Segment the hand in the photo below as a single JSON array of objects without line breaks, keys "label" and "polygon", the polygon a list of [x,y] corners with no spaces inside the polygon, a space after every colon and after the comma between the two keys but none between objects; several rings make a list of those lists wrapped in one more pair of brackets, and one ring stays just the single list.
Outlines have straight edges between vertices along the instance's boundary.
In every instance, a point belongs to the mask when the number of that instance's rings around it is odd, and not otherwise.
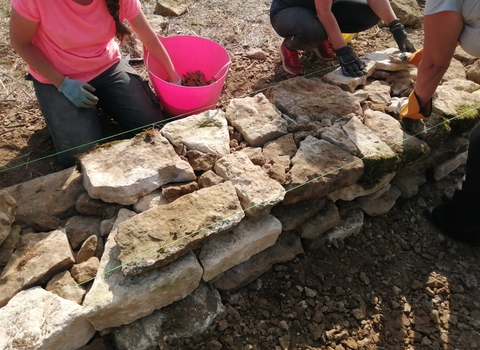
[{"label": "hand", "polygon": [[67,77],[65,77],[57,91],[62,92],[76,107],[93,108],[97,104],[98,100],[96,96],[91,93],[95,91],[94,87],[86,83],[76,80],[72,80]]},{"label": "hand", "polygon": [[399,115],[401,109],[404,105],[408,104],[408,98],[406,97],[392,97],[388,104],[386,106],[386,111],[389,112],[396,114],[394,115]]},{"label": "hand", "polygon": [[340,49],[334,50],[337,56],[344,75],[350,77],[358,77],[363,75],[367,73],[365,69],[366,66],[365,63],[358,58],[351,47],[347,45],[348,46],[341,47]]},{"label": "hand", "polygon": [[432,99],[430,99],[426,106],[422,108],[419,106],[417,97],[414,90],[410,94],[408,98],[408,102],[402,106],[399,113],[400,117],[405,118],[417,120],[423,119],[430,116],[432,109]]},{"label": "hand", "polygon": [[399,19],[394,19],[389,25],[390,30],[401,52],[412,52],[416,51],[416,50],[413,44],[408,37],[408,35],[404,29],[404,27],[401,23]]},{"label": "hand", "polygon": [[168,82],[175,85],[180,86],[182,85],[182,80],[180,76],[179,75],[178,81],[174,82],[169,80]]},{"label": "hand", "polygon": [[421,62],[423,53],[423,48],[411,53],[406,53],[394,54],[389,56],[389,60],[394,63],[403,63],[410,64],[414,65],[418,67],[420,62]]}]

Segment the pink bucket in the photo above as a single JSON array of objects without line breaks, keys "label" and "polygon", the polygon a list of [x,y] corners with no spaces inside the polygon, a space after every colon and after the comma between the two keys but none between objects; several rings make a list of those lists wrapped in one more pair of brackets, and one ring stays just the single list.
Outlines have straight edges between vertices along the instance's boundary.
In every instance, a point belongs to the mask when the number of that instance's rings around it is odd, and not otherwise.
[{"label": "pink bucket", "polygon": [[175,68],[180,76],[198,70],[204,74],[207,81],[214,77],[215,82],[209,85],[195,87],[179,86],[166,82],[168,77],[165,71],[149,53],[144,47],[144,61],[155,92],[161,101],[164,111],[171,116],[186,116],[199,113],[211,109],[215,109],[221,93],[231,62],[229,54],[220,44],[205,38],[193,36],[180,36],[164,37],[158,36],[169,54]]}]

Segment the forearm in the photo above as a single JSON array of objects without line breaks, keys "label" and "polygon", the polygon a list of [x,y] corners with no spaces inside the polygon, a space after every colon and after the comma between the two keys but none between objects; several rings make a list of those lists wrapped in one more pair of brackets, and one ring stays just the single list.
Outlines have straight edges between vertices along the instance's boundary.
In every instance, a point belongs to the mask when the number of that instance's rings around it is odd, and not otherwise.
[{"label": "forearm", "polygon": [[154,40],[146,42],[142,40],[143,44],[152,56],[165,70],[171,82],[178,82],[179,77],[168,54],[163,45],[160,44],[157,39],[156,43]]},{"label": "forearm", "polygon": [[135,18],[129,21],[131,27],[145,47],[153,57],[166,71],[171,82],[176,82],[180,79],[168,54],[158,37],[149,24],[143,12],[140,12]]},{"label": "forearm", "polygon": [[415,88],[415,92],[420,108],[425,107],[432,97],[434,95],[435,91],[440,83],[442,78],[449,66],[448,64],[444,65],[438,65],[430,61],[423,59],[420,63],[418,68],[417,79]]},{"label": "forearm", "polygon": [[17,54],[33,69],[39,73],[54,85],[58,88],[62,82],[65,77],[57,71],[51,63],[41,51],[37,47],[32,44],[28,45],[16,45],[12,42],[12,46]]},{"label": "forearm", "polygon": [[397,18],[388,0],[367,0],[367,2],[370,7],[373,11],[381,20],[387,24],[388,24]]},{"label": "forearm", "polygon": [[333,45],[334,49],[338,49],[347,45],[336,20],[332,12],[328,11],[329,12],[321,12],[317,11],[317,16],[324,27],[327,33],[328,38],[329,38],[332,45]]}]

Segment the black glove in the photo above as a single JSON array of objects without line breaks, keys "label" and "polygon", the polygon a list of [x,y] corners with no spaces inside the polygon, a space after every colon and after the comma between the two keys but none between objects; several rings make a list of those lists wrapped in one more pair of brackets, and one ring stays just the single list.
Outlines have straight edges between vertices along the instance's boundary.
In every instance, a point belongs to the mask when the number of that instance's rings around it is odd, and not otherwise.
[{"label": "black glove", "polygon": [[342,69],[343,75],[351,77],[358,77],[363,75],[367,73],[365,69],[366,66],[365,63],[358,58],[351,47],[347,45],[336,50],[334,50],[338,58],[339,63]]},{"label": "black glove", "polygon": [[393,36],[401,52],[412,52],[416,51],[416,50],[413,44],[408,37],[403,25],[401,24],[399,19],[395,19],[388,25]]}]

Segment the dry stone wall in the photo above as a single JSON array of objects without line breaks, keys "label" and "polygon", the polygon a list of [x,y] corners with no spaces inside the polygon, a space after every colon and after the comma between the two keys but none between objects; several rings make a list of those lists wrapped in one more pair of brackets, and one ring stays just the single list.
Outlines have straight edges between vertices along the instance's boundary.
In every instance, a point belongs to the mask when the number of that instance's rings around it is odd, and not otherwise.
[{"label": "dry stone wall", "polygon": [[[365,215],[376,216],[388,212],[399,197],[410,198],[426,180],[426,173],[432,170],[437,181],[465,162],[468,144],[467,133],[478,118],[479,84],[467,79],[461,58],[471,59],[459,50],[434,99],[434,114],[424,121],[399,120],[396,114],[399,98],[408,96],[414,85],[417,68],[392,63],[387,59],[393,50],[366,54],[368,76],[347,79],[337,70],[321,78],[295,77],[280,83],[263,94],[232,100],[225,110],[211,110],[166,124],[161,130],[151,129],[131,139],[102,146],[80,157],[79,166],[4,189],[0,197],[0,349],[16,349],[18,344],[27,343],[37,349],[80,349],[99,331],[113,331],[119,349],[147,349],[160,339],[190,336],[204,331],[216,316],[225,311],[219,295],[220,290],[233,291],[254,281],[275,264],[291,260],[306,249],[315,249],[325,244],[337,244],[348,235],[361,234]],[[184,325],[173,330],[160,326],[174,318]],[[192,309],[198,310],[180,322],[179,316]],[[64,334],[76,334],[65,342]]]}]

